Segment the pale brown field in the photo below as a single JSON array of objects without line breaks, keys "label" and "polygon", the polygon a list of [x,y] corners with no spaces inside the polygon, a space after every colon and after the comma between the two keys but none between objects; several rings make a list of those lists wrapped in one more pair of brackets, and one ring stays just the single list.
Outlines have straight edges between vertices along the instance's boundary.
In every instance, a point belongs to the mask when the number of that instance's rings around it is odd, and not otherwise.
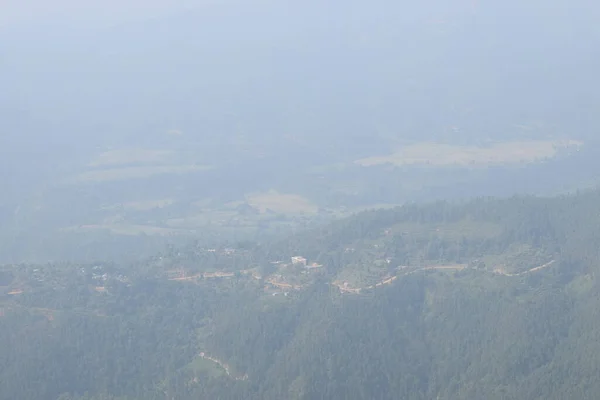
[{"label": "pale brown field", "polygon": [[454,165],[461,166],[482,166],[527,163],[555,157],[561,149],[572,148],[579,148],[584,143],[572,140],[556,141],[530,140],[532,141],[518,141],[499,143],[487,147],[465,146],[459,146],[429,142],[413,144],[403,147],[391,155],[368,157],[355,161],[356,165],[369,166],[385,164],[392,164],[397,166],[408,165],[421,165],[444,166]]},{"label": "pale brown field", "polygon": [[285,194],[272,190],[267,192],[250,194],[245,197],[248,204],[264,213],[268,210],[278,213],[288,214],[303,213],[315,213],[318,211],[318,207],[309,200],[299,195],[293,194]]},{"label": "pale brown field", "polygon": [[149,200],[133,201],[116,204],[111,205],[102,207],[102,209],[107,210],[115,210],[119,209],[137,211],[150,211],[156,209],[163,208],[173,204],[176,201],[173,199],[157,199],[155,200]]},{"label": "pale brown field", "polygon": [[172,159],[175,154],[173,151],[163,150],[158,150],[139,148],[127,148],[125,149],[120,149],[110,150],[100,154],[88,165],[91,167],[103,167],[142,163],[147,164],[163,163],[168,162]]}]

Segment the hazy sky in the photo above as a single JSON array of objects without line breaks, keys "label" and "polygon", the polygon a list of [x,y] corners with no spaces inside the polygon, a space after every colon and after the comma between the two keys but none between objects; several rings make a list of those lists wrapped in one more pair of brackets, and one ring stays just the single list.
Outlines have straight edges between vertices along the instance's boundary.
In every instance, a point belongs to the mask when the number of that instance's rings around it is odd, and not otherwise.
[{"label": "hazy sky", "polygon": [[[302,138],[315,151],[355,143],[373,143],[374,134],[386,139],[381,146],[400,140],[434,140],[471,145],[482,137],[505,140],[526,135],[514,126],[542,126],[526,134],[528,139],[553,135],[581,140],[597,137],[597,111],[600,106],[597,73],[600,68],[600,7],[595,0],[91,0],[0,0],[0,188],[4,179],[10,179],[16,187],[61,162],[83,163],[89,155],[108,147],[160,147],[167,131],[175,128],[186,133],[182,138],[224,143],[246,140],[262,152],[278,153],[286,135]],[[22,168],[22,177],[5,173],[15,166]],[[461,127],[459,137],[448,127]],[[230,148],[224,144],[219,149],[226,155]]]},{"label": "hazy sky", "polygon": [[0,119],[4,134],[50,137],[51,128],[63,137],[123,137],[150,130],[163,131],[174,129],[230,134],[234,126],[262,135],[276,135],[284,129],[343,137],[351,129],[367,135],[375,128],[414,135],[437,134],[439,126],[472,124],[472,132],[536,120],[557,119],[582,122],[596,103],[596,91],[589,90],[591,78],[596,76],[600,31],[595,16],[600,8],[589,0],[425,0],[418,2],[387,0],[173,0],[0,0],[0,25],[6,28],[0,43],[0,106],[7,114]]},{"label": "hazy sky", "polygon": [[0,26],[11,28],[27,28],[39,23],[48,24],[67,24],[73,26],[102,27],[130,21],[159,17],[172,13],[178,13],[193,8],[205,7],[218,2],[214,0],[50,0],[0,0]]}]

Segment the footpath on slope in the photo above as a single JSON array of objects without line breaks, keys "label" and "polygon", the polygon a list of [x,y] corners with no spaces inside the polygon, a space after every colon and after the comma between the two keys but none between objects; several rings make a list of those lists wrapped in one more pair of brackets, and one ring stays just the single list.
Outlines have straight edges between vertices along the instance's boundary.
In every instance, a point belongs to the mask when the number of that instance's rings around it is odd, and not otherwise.
[{"label": "footpath on slope", "polygon": [[399,277],[403,276],[407,276],[421,271],[432,270],[456,270],[460,271],[466,268],[466,264],[459,264],[455,265],[449,265],[429,266],[416,269],[406,273],[384,278],[383,280],[372,285],[367,286],[358,288],[349,286],[347,282],[343,282],[335,281],[332,284],[340,289],[341,292],[348,293],[359,294],[362,290],[366,290],[371,289],[385,285],[390,284],[394,281]]},{"label": "footpath on slope", "polygon": [[226,363],[221,360],[214,357],[208,355],[204,352],[199,353],[199,355],[202,358],[213,362],[220,366],[225,372],[227,376],[239,381],[244,381],[248,380],[248,375],[246,374],[242,376],[236,376],[232,375],[230,366]]}]

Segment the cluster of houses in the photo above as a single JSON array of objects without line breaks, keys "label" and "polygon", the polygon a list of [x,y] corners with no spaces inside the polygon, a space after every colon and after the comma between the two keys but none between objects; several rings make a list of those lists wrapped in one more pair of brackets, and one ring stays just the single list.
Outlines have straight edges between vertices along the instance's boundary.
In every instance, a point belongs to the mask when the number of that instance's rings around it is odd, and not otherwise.
[{"label": "cluster of houses", "polygon": [[291,261],[292,265],[305,267],[307,269],[312,269],[319,268],[323,267],[323,265],[316,263],[307,264],[307,259],[301,256],[293,256],[295,257],[291,257]]}]

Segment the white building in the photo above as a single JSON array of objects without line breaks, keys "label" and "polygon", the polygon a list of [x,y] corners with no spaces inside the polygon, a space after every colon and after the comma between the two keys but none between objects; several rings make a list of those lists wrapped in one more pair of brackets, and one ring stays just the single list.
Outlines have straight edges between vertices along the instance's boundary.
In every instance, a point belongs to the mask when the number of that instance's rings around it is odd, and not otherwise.
[{"label": "white building", "polygon": [[296,257],[291,257],[291,261],[293,265],[301,265],[305,266],[307,265],[307,261],[306,258],[299,256],[294,256]]}]

